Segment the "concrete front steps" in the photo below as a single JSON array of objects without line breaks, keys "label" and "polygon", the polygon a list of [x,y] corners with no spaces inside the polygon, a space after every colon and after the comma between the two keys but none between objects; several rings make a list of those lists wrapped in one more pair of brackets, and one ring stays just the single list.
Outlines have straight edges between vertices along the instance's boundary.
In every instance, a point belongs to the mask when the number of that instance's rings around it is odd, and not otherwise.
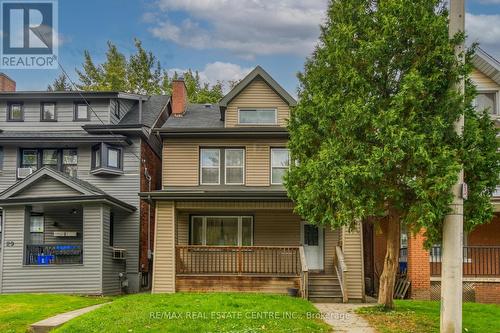
[{"label": "concrete front steps", "polygon": [[309,300],[316,303],[335,303],[342,302],[342,295],[339,281],[336,275],[312,274],[309,277],[308,294],[309,292]]}]

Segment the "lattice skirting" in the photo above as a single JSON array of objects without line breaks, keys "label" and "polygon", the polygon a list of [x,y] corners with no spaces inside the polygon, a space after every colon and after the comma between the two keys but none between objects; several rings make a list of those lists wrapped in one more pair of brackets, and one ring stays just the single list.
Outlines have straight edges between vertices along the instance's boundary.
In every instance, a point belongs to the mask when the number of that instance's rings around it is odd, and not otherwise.
[{"label": "lattice skirting", "polygon": [[[475,287],[474,289],[475,283],[473,282],[463,282],[463,301],[466,302],[476,302]],[[430,292],[431,301],[432,300],[438,300],[439,302],[441,295],[441,282],[439,281],[431,281]]]}]

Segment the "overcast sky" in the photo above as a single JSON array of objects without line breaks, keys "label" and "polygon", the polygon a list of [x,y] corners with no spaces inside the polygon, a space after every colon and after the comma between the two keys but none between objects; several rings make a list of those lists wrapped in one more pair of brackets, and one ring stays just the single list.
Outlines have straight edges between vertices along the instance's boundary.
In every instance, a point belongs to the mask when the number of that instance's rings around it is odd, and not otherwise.
[{"label": "overcast sky", "polygon": [[[83,1],[59,0],[60,60],[68,72],[74,75],[74,70],[82,61],[83,50],[89,50],[97,62],[103,60],[107,41],[112,40],[126,55],[133,50],[133,37],[141,39],[145,47],[153,51],[160,60],[164,68],[181,70],[189,68],[200,71],[202,79],[209,82],[239,79],[259,63],[292,94],[296,95],[297,84],[296,73],[302,69],[305,57],[310,54],[316,42],[327,4],[327,0],[158,0],[154,1],[138,0],[87,0]],[[500,0],[467,0],[466,27],[470,40],[478,41],[487,52],[500,59]],[[45,90],[47,86],[60,72],[56,70],[11,70],[5,72],[18,82],[18,90]]]}]

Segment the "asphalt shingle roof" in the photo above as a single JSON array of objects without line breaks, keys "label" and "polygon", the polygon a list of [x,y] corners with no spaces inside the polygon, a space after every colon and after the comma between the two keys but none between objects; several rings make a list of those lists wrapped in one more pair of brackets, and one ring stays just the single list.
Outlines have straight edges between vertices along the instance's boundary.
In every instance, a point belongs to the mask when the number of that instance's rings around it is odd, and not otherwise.
[{"label": "asphalt shingle roof", "polygon": [[[149,97],[149,99],[143,102],[142,117],[142,125],[152,127],[157,119],[159,115],[164,108],[167,104],[171,96],[161,95],[154,95]],[[135,125],[139,124],[139,106],[137,102],[124,117],[120,121],[117,125]]]},{"label": "asphalt shingle roof", "polygon": [[218,104],[213,104],[209,106],[204,104],[188,104],[185,112],[182,117],[175,117],[171,115],[162,127],[163,128],[224,128],[224,123],[221,119],[220,109]]}]

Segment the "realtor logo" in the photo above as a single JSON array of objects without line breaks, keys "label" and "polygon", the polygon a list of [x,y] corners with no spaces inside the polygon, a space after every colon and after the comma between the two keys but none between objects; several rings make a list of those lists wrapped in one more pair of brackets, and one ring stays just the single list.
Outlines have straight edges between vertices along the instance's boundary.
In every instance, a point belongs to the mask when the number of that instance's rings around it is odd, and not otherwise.
[{"label": "realtor logo", "polygon": [[45,1],[1,1],[1,7],[2,29],[3,33],[0,63],[0,68],[15,69],[57,69],[57,4],[56,0],[50,1]]}]

